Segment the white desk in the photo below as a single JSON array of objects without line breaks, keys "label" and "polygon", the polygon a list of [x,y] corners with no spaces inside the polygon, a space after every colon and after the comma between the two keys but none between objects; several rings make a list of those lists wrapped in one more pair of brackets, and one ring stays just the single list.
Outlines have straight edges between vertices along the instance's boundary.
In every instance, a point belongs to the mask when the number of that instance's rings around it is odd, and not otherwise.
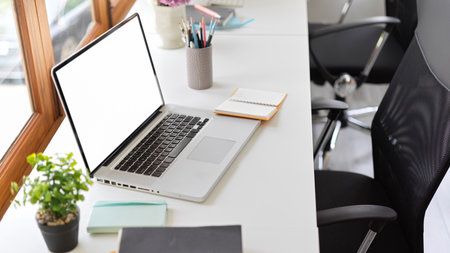
[{"label": "white desk", "polygon": [[[229,33],[235,35],[268,35],[272,36],[277,35],[303,35],[307,36],[308,32],[306,23],[307,21],[307,8],[305,0],[246,0],[244,6],[235,9],[236,14],[240,21],[244,22],[252,18],[256,20],[240,29],[219,31],[215,35],[220,35],[225,33]],[[153,13],[148,0],[137,0],[131,12],[140,12],[145,28],[150,33],[155,33],[153,26],[144,23],[152,23]],[[197,3],[204,3],[208,0],[191,0],[190,4]]]},{"label": "white desk", "polygon": [[[184,49],[174,50],[163,50],[156,48],[150,43],[151,51],[167,102],[212,109],[230,95],[236,87],[244,87],[283,91],[289,94],[279,112],[268,122],[264,122],[234,162],[208,198],[204,203],[196,203],[111,187],[95,183],[84,202],[80,203],[81,213],[79,244],[73,252],[108,252],[117,248],[117,237],[109,235],[91,236],[85,231],[92,203],[97,200],[143,200],[166,199],[169,209],[168,226],[188,226],[234,224],[242,224],[244,252],[318,252],[318,231],[316,225],[313,170],[307,37],[303,35],[288,35],[282,41],[282,45],[277,47],[280,43],[280,36],[224,33],[215,39],[213,51],[214,79],[214,86],[207,90],[198,91],[187,88]],[[46,246],[34,221],[35,206],[16,209],[12,207],[8,210],[0,224],[0,252],[47,252]],[[66,119],[47,149],[48,153],[73,151],[78,161],[82,162],[67,120]],[[148,38],[151,42],[154,35],[150,34]]]}]

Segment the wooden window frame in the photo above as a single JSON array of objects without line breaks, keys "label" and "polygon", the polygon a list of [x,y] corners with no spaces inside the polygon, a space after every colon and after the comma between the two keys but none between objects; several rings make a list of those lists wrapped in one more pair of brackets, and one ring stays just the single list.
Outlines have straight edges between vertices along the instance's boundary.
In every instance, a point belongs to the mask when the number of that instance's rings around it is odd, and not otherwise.
[{"label": "wooden window frame", "polygon": [[[22,53],[22,59],[30,101],[33,112],[20,133],[0,161],[0,221],[8,208],[13,197],[10,192],[10,182],[21,182],[22,177],[29,174],[32,168],[26,163],[26,156],[34,152],[43,152],[53,137],[65,116],[64,112],[52,82],[50,71],[55,64],[53,50],[46,9],[45,0],[12,0],[20,46]],[[91,4],[93,25],[80,44],[80,46],[84,46],[124,18],[136,0],[91,0]]]}]

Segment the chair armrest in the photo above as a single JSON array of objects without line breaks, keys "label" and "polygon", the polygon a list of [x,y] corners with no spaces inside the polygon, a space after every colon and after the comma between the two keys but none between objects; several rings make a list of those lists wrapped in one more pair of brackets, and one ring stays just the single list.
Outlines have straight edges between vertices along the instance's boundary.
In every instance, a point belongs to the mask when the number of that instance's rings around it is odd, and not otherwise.
[{"label": "chair armrest", "polygon": [[321,98],[316,98],[318,99],[313,99],[311,102],[311,107],[313,111],[322,110],[345,110],[349,107],[347,103],[343,102],[338,100]]},{"label": "chair armrest", "polygon": [[377,232],[381,231],[381,230],[386,223],[396,220],[397,214],[393,209],[385,206],[375,205],[353,205],[347,206],[333,208],[317,211],[317,222],[319,227],[339,223],[351,221],[362,220],[367,220],[371,221],[370,227],[373,231]]},{"label": "chair armrest", "polygon": [[397,18],[385,16],[378,16],[376,17],[367,18],[356,22],[342,24],[330,25],[324,27],[318,28],[312,31],[309,31],[309,38],[311,39],[315,38],[329,34],[360,27],[367,26],[382,24],[397,24],[401,21]]}]

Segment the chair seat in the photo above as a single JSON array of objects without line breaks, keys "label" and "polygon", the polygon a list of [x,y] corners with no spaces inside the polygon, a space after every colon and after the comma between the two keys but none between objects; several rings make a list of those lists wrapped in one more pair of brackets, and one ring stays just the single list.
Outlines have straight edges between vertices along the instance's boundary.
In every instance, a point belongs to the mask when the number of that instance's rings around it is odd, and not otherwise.
[{"label": "chair seat", "polygon": [[[353,76],[358,76],[364,68],[375,45],[383,29],[382,27],[376,26],[367,26],[335,33],[316,38],[310,42],[310,46],[320,62],[334,75],[338,75],[345,72]],[[395,71],[403,56],[404,50],[392,34],[385,44],[367,80],[368,83],[389,83],[391,80]],[[320,74],[314,61],[310,58],[310,68],[311,80],[317,83],[323,83],[323,79]],[[324,26],[323,24],[317,24],[311,23],[308,28],[311,30]]]},{"label": "chair seat", "polygon": [[[315,171],[316,202],[317,210],[349,205],[366,204],[374,204],[387,206],[391,205],[381,185],[371,178],[360,174],[338,171],[330,171]],[[368,230],[368,221],[354,221],[349,222],[319,227],[320,252],[356,252],[364,238]],[[410,252],[402,231],[398,222],[392,222],[386,226],[380,234],[376,236],[368,252]]]}]

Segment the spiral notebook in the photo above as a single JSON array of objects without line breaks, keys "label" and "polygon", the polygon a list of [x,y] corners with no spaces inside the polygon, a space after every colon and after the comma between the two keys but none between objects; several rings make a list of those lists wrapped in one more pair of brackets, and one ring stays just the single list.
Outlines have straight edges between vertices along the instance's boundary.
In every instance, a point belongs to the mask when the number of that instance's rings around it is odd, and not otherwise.
[{"label": "spiral notebook", "polygon": [[231,97],[215,108],[214,112],[218,114],[249,118],[263,120],[269,120],[277,112],[287,96],[287,94],[278,92],[257,90],[242,88],[237,88]]}]

